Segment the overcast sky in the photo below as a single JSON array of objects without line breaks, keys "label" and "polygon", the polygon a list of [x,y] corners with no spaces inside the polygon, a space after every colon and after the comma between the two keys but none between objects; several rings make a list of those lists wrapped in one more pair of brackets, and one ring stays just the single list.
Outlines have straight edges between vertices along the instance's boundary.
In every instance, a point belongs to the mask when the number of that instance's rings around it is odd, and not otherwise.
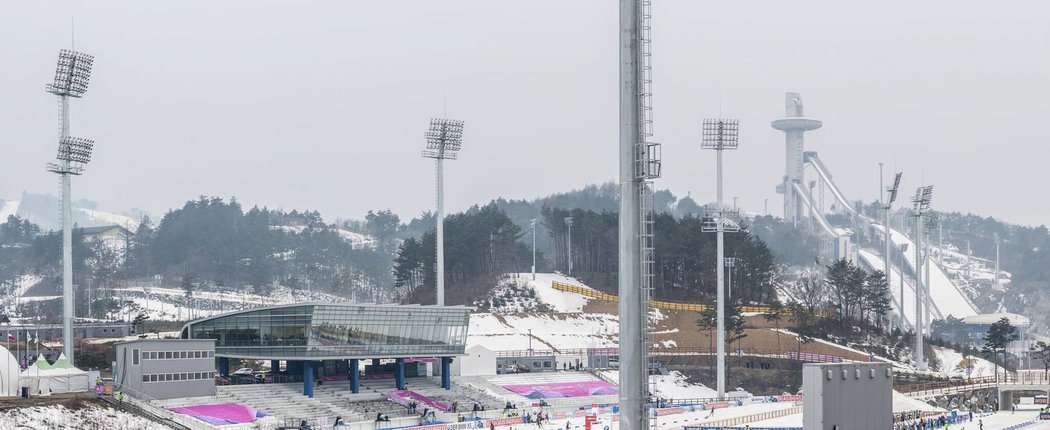
[{"label": "overcast sky", "polygon": [[[530,198],[614,179],[617,171],[618,9],[614,0],[458,1],[221,1],[8,2],[0,15],[0,199],[17,199],[23,191],[57,193],[57,179],[43,168],[54,157],[57,131],[55,97],[44,92],[59,49],[71,47],[70,20],[75,17],[76,48],[96,56],[88,95],[72,103],[72,135],[96,140],[94,160],[74,183],[74,197],[94,200],[113,212],[134,206],[158,214],[198,195],[235,196],[243,203],[290,209],[319,209],[326,218],[361,217],[369,209],[390,208],[407,218],[433,207],[433,162],[419,157],[428,118],[446,116],[466,121],[463,153],[446,167],[447,206],[454,211],[496,197]],[[808,115],[825,121],[822,129],[806,134],[807,149],[818,151],[848,198],[874,200],[878,191],[878,162],[903,171],[905,196],[923,181],[935,185],[934,209],[968,211],[1026,224],[1050,224],[1050,147],[1050,6],[1046,2],[892,1],[735,1],[655,0],[653,24],[655,141],[663,142],[664,176],[657,186],[707,202],[714,196],[714,155],[698,148],[700,121],[720,114],[741,119],[741,150],[726,154],[726,196],[738,196],[742,208],[761,213],[764,198],[777,214],[781,198],[773,191],[784,172],[784,138],[769,122],[783,115],[784,91],[801,92]]]}]

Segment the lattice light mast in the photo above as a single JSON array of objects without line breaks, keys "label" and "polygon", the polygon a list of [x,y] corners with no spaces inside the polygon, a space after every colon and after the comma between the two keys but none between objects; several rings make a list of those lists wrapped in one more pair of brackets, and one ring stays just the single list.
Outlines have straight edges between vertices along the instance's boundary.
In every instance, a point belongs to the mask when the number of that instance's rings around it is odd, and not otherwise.
[{"label": "lattice light mast", "polygon": [[[888,286],[892,278],[891,243],[892,235],[890,227],[890,217],[892,205],[896,200],[902,175],[899,171],[895,177],[893,185],[886,189],[887,195],[883,208],[884,214],[884,230],[885,252],[884,256],[885,264],[885,273]],[[898,305],[898,313],[903,323],[905,320],[904,299],[902,291]]]},{"label": "lattice light mast", "polygon": [[725,209],[723,199],[723,167],[722,156],[724,150],[734,150],[738,148],[739,138],[739,121],[735,119],[705,119],[703,123],[701,148],[716,150],[716,176],[717,190],[716,211],[714,215],[714,230],[717,236],[717,257],[716,261],[717,271],[717,388],[718,398],[724,398],[726,389],[725,312],[726,301],[725,280],[724,235],[726,231]]},{"label": "lattice light mast", "polygon": [[72,228],[70,175],[82,175],[85,166],[90,160],[94,141],[70,136],[69,115],[69,97],[81,98],[87,90],[94,56],[75,51],[62,49],[60,52],[53,82],[46,85],[46,91],[58,96],[59,108],[60,135],[56,162],[46,164],[47,170],[60,175],[61,180],[63,241],[63,351],[70,363],[75,363],[73,340],[74,303],[72,279]]},{"label": "lattice light mast", "polygon": [[929,210],[932,197],[933,186],[920,186],[912,200],[915,220],[915,278],[916,282],[915,287],[915,340],[914,357],[916,369],[920,371],[926,371],[926,364],[923,357],[923,336],[924,326],[923,321],[924,313],[923,309],[924,295],[922,269],[922,220],[924,213]]},{"label": "lattice light mast", "polygon": [[568,261],[567,270],[568,276],[572,276],[573,263],[572,254],[572,235],[571,235],[573,223],[573,217],[569,216],[564,218],[564,221],[566,225],[568,230],[567,235],[567,245],[568,249],[567,254]]},{"label": "lattice light mast", "polygon": [[619,342],[620,348],[619,397],[621,430],[642,430],[651,426],[655,429],[655,418],[650,420],[648,402],[652,400],[648,370],[647,301],[651,290],[653,269],[653,221],[651,210],[646,203],[651,201],[650,180],[660,176],[660,145],[646,141],[652,135],[651,80],[651,0],[619,0],[619,143],[618,147],[620,195],[618,254],[618,279],[620,327]]},{"label": "lattice light mast", "polygon": [[436,276],[436,305],[444,306],[444,264],[443,231],[444,212],[443,201],[444,194],[443,177],[443,161],[447,159],[456,159],[462,145],[463,121],[444,119],[432,119],[428,130],[425,134],[426,148],[422,153],[423,157],[435,159],[436,171]]}]

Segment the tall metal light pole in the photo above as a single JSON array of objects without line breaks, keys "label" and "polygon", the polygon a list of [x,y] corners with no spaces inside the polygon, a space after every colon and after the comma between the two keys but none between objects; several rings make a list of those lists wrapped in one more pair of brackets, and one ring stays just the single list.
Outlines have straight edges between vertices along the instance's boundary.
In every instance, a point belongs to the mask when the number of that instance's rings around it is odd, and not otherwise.
[{"label": "tall metal light pole", "polygon": [[564,220],[568,228],[567,239],[568,253],[567,251],[568,259],[568,269],[567,267],[568,276],[572,275],[573,264],[572,251],[572,235],[573,217],[565,217]]},{"label": "tall metal light pole", "polygon": [[436,224],[436,277],[437,291],[436,303],[439,307],[444,305],[444,264],[443,231],[444,212],[443,203],[444,192],[443,181],[443,160],[457,158],[462,145],[463,121],[444,119],[432,119],[428,130],[425,134],[427,146],[422,153],[423,157],[435,159],[436,169],[436,199],[437,203]]},{"label": "tall metal light pole", "polygon": [[72,236],[71,193],[70,176],[83,174],[84,165],[90,161],[94,141],[70,136],[69,105],[69,97],[81,98],[87,89],[94,57],[80,52],[64,49],[60,51],[53,83],[46,84],[46,91],[58,96],[60,116],[61,131],[56,162],[46,164],[47,170],[60,175],[62,192],[63,264],[63,351],[70,363],[75,363],[73,341],[74,303],[72,279]]},{"label": "tall metal light pole", "polygon": [[717,260],[716,258],[717,276],[717,391],[719,398],[724,398],[726,389],[725,312],[726,299],[725,282],[724,232],[726,231],[725,209],[723,201],[723,189],[722,158],[723,150],[734,150],[738,148],[739,136],[739,120],[733,119],[705,119],[703,123],[701,149],[712,149],[716,151],[716,174],[717,191],[716,212],[714,218],[714,230],[716,234]]},{"label": "tall metal light pole", "polygon": [[993,288],[997,288],[1000,284],[1000,264],[999,266],[1000,258],[1000,238],[998,232],[994,233],[995,251],[995,272]]},{"label": "tall metal light pole", "polygon": [[531,272],[533,281],[537,280],[536,279],[536,237],[537,223],[535,218],[530,220],[530,225],[532,232],[532,257],[533,255]]},{"label": "tall metal light pole", "polygon": [[925,325],[924,330],[928,336],[932,336],[932,295],[930,292],[930,270],[932,263],[932,231],[939,223],[937,212],[928,212],[924,217],[925,233],[926,235],[924,245],[924,254],[923,258],[924,264],[926,295],[925,309],[926,313]]},{"label": "tall metal light pole", "polygon": [[915,288],[916,293],[915,343],[914,359],[917,371],[926,371],[926,366],[923,356],[924,355],[923,346],[924,337],[923,309],[924,297],[922,269],[922,237],[923,231],[922,218],[924,213],[929,210],[932,197],[933,186],[922,186],[917,189],[916,194],[912,201],[914,205],[915,229],[915,262],[914,266],[916,283]]},{"label": "tall metal light pole", "polygon": [[651,211],[644,203],[651,200],[651,190],[649,180],[660,176],[660,145],[646,141],[652,135],[651,82],[651,0],[619,0],[619,143],[618,147],[620,196],[618,251],[618,278],[620,334],[619,404],[621,409],[620,430],[642,430],[657,421],[649,419],[647,405],[651,391],[647,383],[648,375],[647,299],[651,291],[653,264],[653,223]]},{"label": "tall metal light pole", "polygon": [[[890,226],[890,216],[892,205],[896,199],[902,175],[899,171],[895,177],[894,182],[892,187],[886,189],[888,196],[883,207],[884,215],[884,230],[885,252],[885,273],[888,285],[892,278],[891,245],[892,236]],[[898,308],[898,313],[901,318],[901,322],[905,321],[904,299],[902,288]],[[881,171],[882,163],[880,163],[880,183],[882,182],[881,177]],[[902,271],[902,280],[903,278],[903,269]],[[880,201],[882,199],[880,194]]]}]

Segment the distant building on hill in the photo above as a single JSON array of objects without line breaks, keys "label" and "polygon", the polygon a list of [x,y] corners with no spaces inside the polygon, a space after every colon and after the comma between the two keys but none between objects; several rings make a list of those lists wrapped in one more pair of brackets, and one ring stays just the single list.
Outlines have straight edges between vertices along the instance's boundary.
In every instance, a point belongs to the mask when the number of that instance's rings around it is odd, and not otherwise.
[{"label": "distant building on hill", "polygon": [[107,242],[116,241],[123,241],[133,235],[130,231],[122,226],[116,225],[105,225],[107,226],[87,227],[79,229],[83,232],[85,242],[103,241]]}]

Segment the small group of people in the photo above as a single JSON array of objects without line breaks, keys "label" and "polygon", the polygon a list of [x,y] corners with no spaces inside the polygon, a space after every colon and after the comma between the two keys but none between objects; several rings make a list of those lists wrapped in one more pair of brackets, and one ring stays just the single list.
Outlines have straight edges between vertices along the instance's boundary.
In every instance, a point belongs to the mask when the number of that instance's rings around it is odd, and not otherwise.
[{"label": "small group of people", "polygon": [[[898,416],[894,415],[894,430],[936,430],[942,428],[947,430],[952,421],[947,415],[942,414],[936,417],[923,417],[920,411],[903,412]],[[959,423],[967,419],[972,422],[974,417],[972,411],[968,411],[968,415],[959,416]],[[979,430],[983,430],[983,420],[978,419]]]},{"label": "small group of people", "polygon": [[377,422],[386,422],[390,421],[390,417],[387,415],[380,412],[377,412],[377,414],[375,420]]},{"label": "small group of people", "polygon": [[[563,362],[563,370],[584,370],[584,365],[577,360],[576,364],[572,363],[567,363]],[[555,365],[555,369],[556,371],[556,367]]]},{"label": "small group of people", "polygon": [[526,424],[535,423],[538,427],[542,427],[544,421],[549,423],[549,415],[541,411],[538,412],[530,413],[523,415],[523,422]]}]

